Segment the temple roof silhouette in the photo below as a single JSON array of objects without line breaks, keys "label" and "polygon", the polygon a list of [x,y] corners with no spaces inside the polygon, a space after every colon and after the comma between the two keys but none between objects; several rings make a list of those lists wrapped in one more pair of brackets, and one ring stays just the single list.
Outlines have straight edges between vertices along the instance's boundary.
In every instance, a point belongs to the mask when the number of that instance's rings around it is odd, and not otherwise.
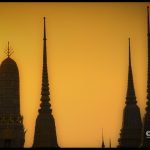
[{"label": "temple roof silhouette", "polygon": [[19,88],[19,72],[18,67],[15,61],[11,58],[10,59],[9,51],[7,57],[7,58],[3,60],[0,66],[0,109],[0,113],[19,113],[20,111],[20,105]]},{"label": "temple roof silhouette", "polygon": [[19,78],[19,70],[16,62],[11,58],[10,57],[13,52],[12,51],[9,47],[9,41],[8,44],[8,48],[5,52],[7,56],[2,62],[0,66],[0,147],[20,147],[20,148],[24,146],[25,139],[25,135],[23,123],[23,118],[20,113],[20,97]]},{"label": "temple roof silhouette", "polygon": [[[0,68],[0,72],[1,76],[0,80],[8,80],[6,81],[11,80],[19,80],[19,74],[18,67],[15,61],[11,58],[9,57],[11,56],[13,52],[11,48],[10,50],[9,41],[8,43],[8,48],[4,51],[7,56],[7,58],[2,61]],[[8,84],[10,85],[9,82]]]},{"label": "temple roof silhouette", "polygon": [[12,79],[13,75],[18,75],[18,67],[15,61],[9,57],[7,57],[1,64],[0,69],[0,73],[2,73],[6,76],[4,77],[5,79],[7,75],[7,80],[9,76],[10,79]]}]

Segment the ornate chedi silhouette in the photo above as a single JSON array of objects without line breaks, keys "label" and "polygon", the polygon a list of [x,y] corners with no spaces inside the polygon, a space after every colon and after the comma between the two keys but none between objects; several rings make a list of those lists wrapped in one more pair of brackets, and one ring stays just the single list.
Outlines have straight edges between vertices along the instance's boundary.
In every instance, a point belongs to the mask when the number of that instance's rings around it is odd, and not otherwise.
[{"label": "ornate chedi silhouette", "polygon": [[120,135],[120,138],[118,139],[119,145],[118,147],[139,147],[141,143],[141,139],[142,125],[141,119],[140,110],[136,103],[137,103],[134,88],[133,79],[131,63],[130,44],[130,38],[129,40],[129,60],[128,77],[128,84],[126,100],[126,105],[124,109],[123,116],[123,120],[122,127]]},{"label": "ornate chedi silhouette", "polygon": [[47,63],[47,59],[46,42],[46,33],[45,20],[45,16],[44,18],[44,35],[43,42],[44,40],[43,49],[43,64],[42,81],[41,99],[41,102],[38,116],[36,120],[35,131],[33,147],[58,147],[56,133],[55,123],[51,108],[49,93],[49,85],[48,76]]},{"label": "ornate chedi silhouette", "polygon": [[23,118],[20,114],[20,101],[19,82],[19,73],[18,68],[16,62],[12,59],[10,57],[11,54],[13,53],[9,47],[9,43],[8,41],[7,58],[1,63],[0,68],[0,147],[20,147],[20,148],[24,146],[25,138],[25,134],[23,124]]},{"label": "ornate chedi silhouette", "polygon": [[149,29],[150,31],[149,27],[150,29],[149,24],[149,7],[147,7],[147,13],[148,29],[148,35],[147,33],[148,39],[148,73],[147,88],[147,101],[146,106],[147,104],[146,108],[146,112],[144,118],[143,126],[142,141],[142,147],[149,147],[150,149],[150,138],[147,137],[146,132],[149,131],[150,131],[150,33]]}]

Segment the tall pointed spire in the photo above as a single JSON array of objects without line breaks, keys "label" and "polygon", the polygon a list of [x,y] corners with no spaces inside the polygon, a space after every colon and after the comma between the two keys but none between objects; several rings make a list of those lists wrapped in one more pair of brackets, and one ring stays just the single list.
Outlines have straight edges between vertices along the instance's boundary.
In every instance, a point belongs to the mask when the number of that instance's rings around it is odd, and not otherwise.
[{"label": "tall pointed spire", "polygon": [[130,44],[130,37],[129,39],[129,58],[128,75],[128,83],[126,99],[126,103],[123,114],[123,118],[122,127],[120,135],[120,138],[118,139],[119,145],[118,147],[139,147],[141,142],[141,136],[142,126],[140,110],[138,106],[135,104],[137,103],[134,88],[133,79],[131,63],[131,59]]},{"label": "tall pointed spire", "polygon": [[130,43],[130,37],[129,39],[129,60],[128,75],[128,84],[127,93],[126,100],[126,104],[137,103],[136,100],[134,87],[133,80],[132,69],[131,62],[131,58]]},{"label": "tall pointed spire", "polygon": [[147,30],[148,34],[147,32],[148,40],[148,74],[147,87],[147,104],[146,111],[150,113],[150,34],[149,29],[150,31],[149,27],[150,29],[149,24],[149,7],[147,7],[147,13],[148,27],[148,32]]},{"label": "tall pointed spire", "polygon": [[147,7],[147,29],[148,43],[148,75],[147,88],[147,95],[148,101],[146,110],[150,112],[150,102],[149,104],[150,98],[150,34],[149,29],[150,31],[149,27],[150,29],[149,24],[149,7]]},{"label": "tall pointed spire", "polygon": [[103,135],[103,128],[102,130],[102,148],[105,148],[104,140]]},{"label": "tall pointed spire", "polygon": [[150,138],[148,138],[146,133],[148,132],[146,131],[150,131],[150,32],[149,17],[149,7],[147,7],[147,33],[148,39],[147,37],[148,47],[148,72],[147,76],[148,74],[147,79],[147,97],[146,110],[145,108],[146,112],[144,118],[143,128],[142,143],[142,147],[148,147],[146,148],[150,147]]},{"label": "tall pointed spire", "polygon": [[51,112],[50,106],[51,106],[49,102],[50,100],[49,94],[50,96],[49,89],[49,83],[48,78],[47,63],[47,56],[46,43],[46,39],[47,41],[46,36],[46,31],[45,16],[44,18],[44,28],[43,43],[43,64],[42,79],[42,85],[41,96],[42,94],[41,99],[41,109],[38,111],[44,111],[42,112],[48,111],[46,112],[50,111]]},{"label": "tall pointed spire", "polygon": [[48,75],[47,64],[47,58],[46,41],[46,31],[45,16],[44,18],[44,29],[43,46],[43,64],[42,77],[42,81],[41,98],[41,102],[38,116],[36,120],[35,132],[34,139],[33,147],[58,147],[57,141],[56,130],[54,118],[52,114],[51,106],[50,101],[50,99],[49,94],[50,96],[49,87]]}]

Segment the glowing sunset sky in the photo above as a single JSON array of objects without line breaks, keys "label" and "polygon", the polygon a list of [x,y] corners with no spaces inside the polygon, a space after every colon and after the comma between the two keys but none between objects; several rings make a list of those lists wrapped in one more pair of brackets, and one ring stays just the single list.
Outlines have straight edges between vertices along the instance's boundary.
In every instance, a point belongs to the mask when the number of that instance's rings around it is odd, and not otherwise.
[{"label": "glowing sunset sky", "polygon": [[113,147],[117,146],[122,122],[123,109],[125,104],[125,100],[127,87],[128,65],[128,38],[131,37],[131,51],[133,75],[136,95],[138,103],[141,109],[142,119],[145,112],[146,97],[147,67],[147,7],[150,3],[122,3],[109,2],[105,3],[101,2],[97,3],[54,3],[50,2],[44,3],[40,2],[28,3],[10,2],[4,3],[0,2],[0,63],[6,58],[4,51],[7,47],[7,42],[10,41],[10,45],[14,51],[12,57],[17,63],[19,68],[20,78],[21,113],[24,118],[24,126],[27,131],[26,136],[25,147],[31,147],[33,142],[35,122],[37,115],[40,102],[42,71],[43,37],[43,17],[46,17],[47,46],[48,60],[48,68],[52,108],[55,121],[59,147],[101,147],[101,140],[102,128],[103,128],[105,144],[109,147],[109,139],[111,139]]}]

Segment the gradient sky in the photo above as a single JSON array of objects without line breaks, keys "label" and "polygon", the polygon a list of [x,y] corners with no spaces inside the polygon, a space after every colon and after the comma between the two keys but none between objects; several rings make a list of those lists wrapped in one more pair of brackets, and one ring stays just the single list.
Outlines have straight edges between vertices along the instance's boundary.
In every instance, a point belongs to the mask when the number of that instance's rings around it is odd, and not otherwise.
[{"label": "gradient sky", "polygon": [[60,147],[101,147],[101,140],[102,128],[103,128],[105,144],[109,147],[109,139],[111,139],[113,147],[117,146],[122,122],[123,109],[125,104],[125,100],[127,87],[128,63],[128,38],[131,37],[131,52],[133,73],[135,89],[138,105],[140,106],[142,118],[145,112],[146,96],[147,66],[147,7],[150,3],[143,2],[123,3],[108,2],[86,3],[65,3],[40,2],[28,3],[10,2],[4,3],[0,2],[0,63],[6,58],[4,51],[7,47],[7,42],[10,41],[10,45],[14,51],[12,57],[17,63],[19,68],[20,78],[21,113],[24,117],[24,124],[27,131],[26,136],[25,147],[31,147],[33,142],[35,122],[37,115],[40,102],[41,82],[42,73],[43,27],[43,17],[46,17],[47,42],[48,64],[48,68],[52,108],[55,121],[58,140]]}]

